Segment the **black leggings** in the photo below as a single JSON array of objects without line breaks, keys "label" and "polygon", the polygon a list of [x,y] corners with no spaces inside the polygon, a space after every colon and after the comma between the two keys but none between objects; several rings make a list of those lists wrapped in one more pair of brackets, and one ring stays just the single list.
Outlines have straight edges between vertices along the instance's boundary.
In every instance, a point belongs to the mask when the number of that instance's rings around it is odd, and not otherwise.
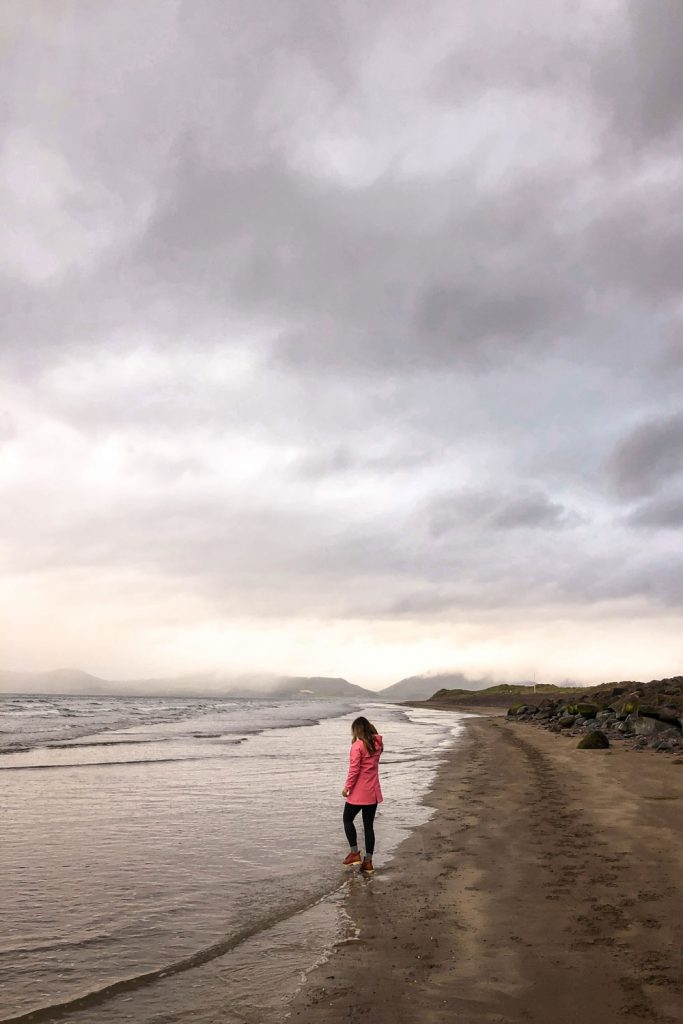
[{"label": "black leggings", "polygon": [[357,846],[357,833],[354,823],[354,819],[361,810],[362,812],[365,839],[366,857],[371,858],[374,852],[375,838],[373,824],[377,807],[377,803],[369,805],[356,805],[346,802],[343,814],[343,823],[346,836],[351,847]]}]

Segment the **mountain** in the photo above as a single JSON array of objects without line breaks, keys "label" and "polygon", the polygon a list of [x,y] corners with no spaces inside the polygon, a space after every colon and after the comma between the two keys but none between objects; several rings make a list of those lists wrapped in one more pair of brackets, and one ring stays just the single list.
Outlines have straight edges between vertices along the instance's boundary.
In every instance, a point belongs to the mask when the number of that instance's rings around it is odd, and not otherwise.
[{"label": "mountain", "polygon": [[342,678],[314,677],[287,677],[279,681],[272,692],[273,696],[293,697],[312,696],[324,698],[341,697],[364,699],[377,699],[377,693],[352,683]]},{"label": "mountain", "polygon": [[511,696],[521,696],[568,697],[586,691],[586,687],[576,686],[557,686],[553,684],[540,684],[526,683],[510,684],[506,683],[493,685],[485,688],[476,690],[468,689],[442,689],[433,694],[426,703],[433,703],[437,705],[451,704],[455,706],[509,706]]},{"label": "mountain", "polygon": [[[239,698],[262,698],[295,699],[305,697],[317,698],[376,699],[376,693],[338,677],[244,677],[240,679],[223,678],[218,684],[215,677],[207,677],[212,679],[211,692]],[[196,676],[192,684],[195,688],[200,684]]]},{"label": "mountain", "polygon": [[59,693],[72,694],[85,693],[98,694],[112,692],[112,687],[117,685],[78,669],[58,669],[44,672],[25,672],[0,670],[0,692],[36,694],[41,693]]},{"label": "mountain", "polygon": [[305,697],[321,698],[378,699],[375,692],[353,684],[342,678],[314,677],[230,676],[220,673],[207,673],[168,678],[155,678],[119,681],[103,679],[80,670],[60,669],[46,672],[21,672],[0,670],[0,692],[36,694],[151,696],[161,695],[190,697],[194,696],[291,699]]},{"label": "mountain", "polygon": [[437,690],[462,688],[464,692],[482,689],[491,683],[490,679],[474,680],[469,679],[460,673],[435,673],[418,675],[405,678],[379,691],[376,696],[382,699],[399,701],[406,700],[424,700],[430,698]]},{"label": "mountain", "polygon": [[[366,701],[405,701],[426,700],[437,695],[440,701],[482,696],[492,698],[534,691],[531,683],[497,684],[491,679],[470,679],[461,673],[427,673],[405,678],[379,691],[371,690],[338,677],[317,677],[258,675],[232,675],[222,672],[207,672],[167,678],[147,678],[132,680],[107,680],[77,669],[60,669],[44,672],[23,672],[0,670],[0,693],[145,696],[214,697],[293,699],[304,697]],[[537,691],[555,691],[555,687],[538,684]],[[566,681],[565,685],[576,689],[576,684]]]}]

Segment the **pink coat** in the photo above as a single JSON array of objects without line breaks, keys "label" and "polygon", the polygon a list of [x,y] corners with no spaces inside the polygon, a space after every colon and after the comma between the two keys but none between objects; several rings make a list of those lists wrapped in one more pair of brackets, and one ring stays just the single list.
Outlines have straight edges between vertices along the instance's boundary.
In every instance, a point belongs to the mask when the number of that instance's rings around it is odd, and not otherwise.
[{"label": "pink coat", "polygon": [[346,801],[355,805],[367,805],[382,802],[383,798],[379,780],[379,762],[383,748],[382,737],[376,734],[375,739],[376,750],[374,754],[369,754],[362,740],[357,740],[352,743],[350,753],[350,765],[345,787],[350,791]]}]

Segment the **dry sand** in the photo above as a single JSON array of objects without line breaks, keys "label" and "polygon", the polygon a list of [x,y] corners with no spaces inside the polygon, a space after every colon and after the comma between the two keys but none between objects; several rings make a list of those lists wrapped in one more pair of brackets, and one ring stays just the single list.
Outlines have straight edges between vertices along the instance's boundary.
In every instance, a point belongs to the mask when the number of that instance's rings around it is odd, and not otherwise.
[{"label": "dry sand", "polygon": [[360,931],[359,941],[343,947],[312,973],[292,1007],[291,1020],[299,1024],[370,1021],[380,1024],[447,1022],[462,1024],[609,1024],[642,1020],[658,1024],[683,1022],[683,762],[655,752],[635,753],[618,747],[605,751],[578,751],[574,740],[499,717],[468,719],[465,741],[450,753],[428,801],[437,810],[432,820],[408,838],[384,870],[379,851],[375,877],[351,879],[348,908]]}]

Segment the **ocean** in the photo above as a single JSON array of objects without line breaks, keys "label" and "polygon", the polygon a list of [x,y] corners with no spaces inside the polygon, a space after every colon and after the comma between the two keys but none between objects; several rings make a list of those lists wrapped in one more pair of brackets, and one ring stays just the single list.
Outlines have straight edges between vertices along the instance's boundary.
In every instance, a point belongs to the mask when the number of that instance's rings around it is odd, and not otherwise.
[{"label": "ocean", "polygon": [[[0,891],[0,1022],[58,1018],[80,1024],[183,1022],[187,1024],[268,1024],[283,1019],[289,1001],[309,971],[339,942],[353,940],[353,928],[344,911],[345,890],[350,884],[390,885],[392,853],[406,834],[431,816],[424,799],[447,747],[456,741],[466,716],[390,705],[330,700],[256,700],[9,695],[0,703],[0,805],[2,817]],[[377,814],[376,874],[370,881],[345,874],[340,863],[348,849],[340,822],[352,719],[364,713],[384,736],[381,778],[385,799]]]}]

